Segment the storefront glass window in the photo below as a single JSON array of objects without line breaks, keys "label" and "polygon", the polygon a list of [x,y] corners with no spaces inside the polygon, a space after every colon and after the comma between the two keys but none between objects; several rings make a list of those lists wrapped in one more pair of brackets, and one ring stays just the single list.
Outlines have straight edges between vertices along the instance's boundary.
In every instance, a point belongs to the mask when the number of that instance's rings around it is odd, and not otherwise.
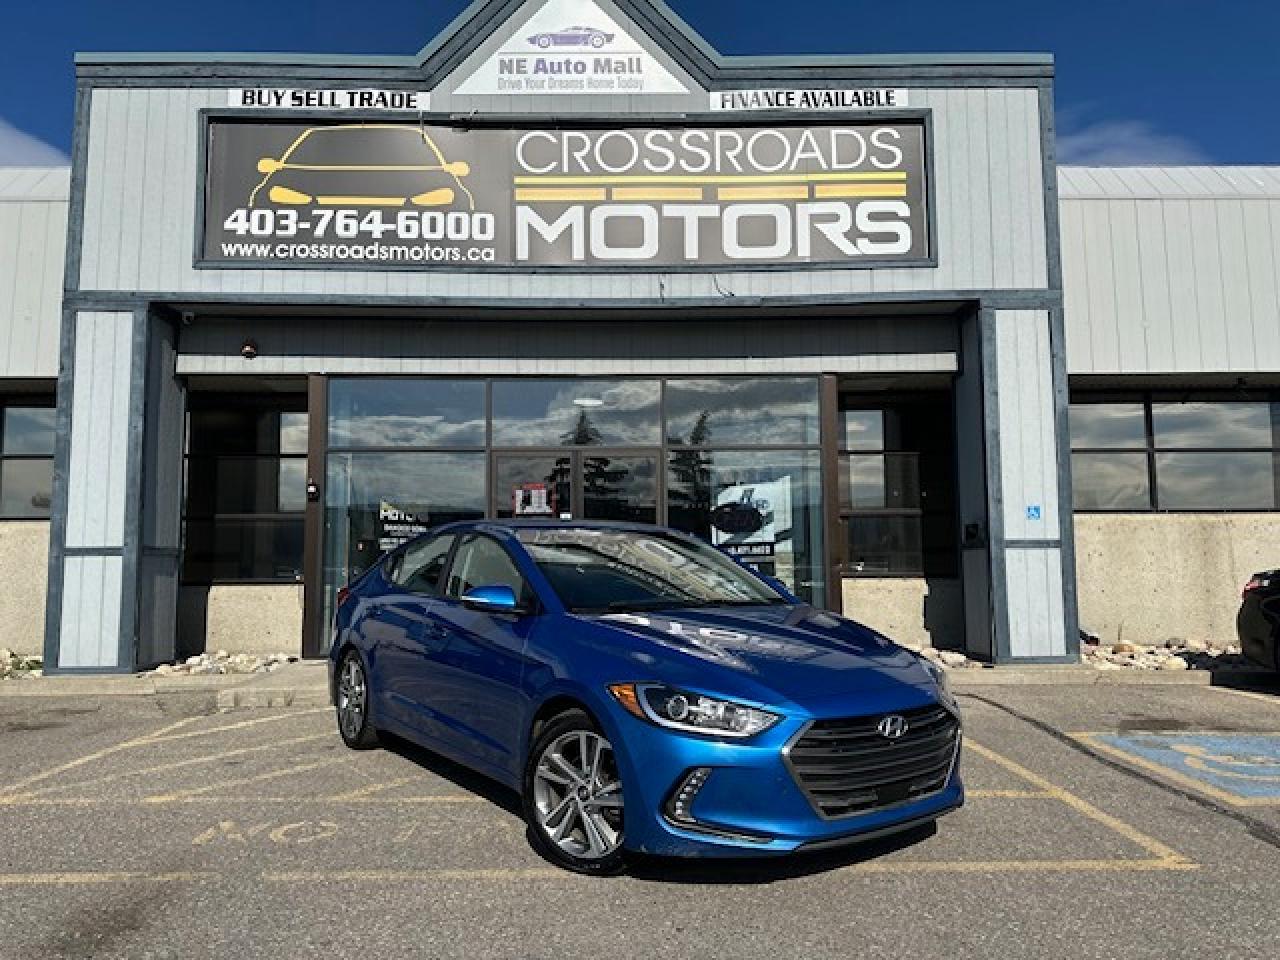
[{"label": "storefront glass window", "polygon": [[346,452],[329,454],[326,480],[325,533],[326,624],[331,622],[333,599],[337,589],[361,575],[383,553],[436,526],[456,521],[481,519],[486,516],[486,457],[483,452],[465,453],[413,452],[399,453]]},{"label": "storefront glass window", "polygon": [[713,543],[765,573],[777,577],[795,593],[815,605],[822,605],[826,599],[823,545],[819,454],[815,451],[773,451],[766,457],[750,451],[672,451],[668,455],[668,478],[669,524]]},{"label": "storefront glass window", "polygon": [[494,447],[625,446],[657,446],[660,442],[659,408],[660,386],[658,381],[624,380],[605,381],[520,379],[495,381],[493,385],[493,443]]},{"label": "storefront glass window", "polygon": [[1275,446],[1276,421],[1280,421],[1280,405],[1265,402],[1207,401],[1187,400],[1175,402],[1152,402],[1152,417],[1155,445],[1163,449],[1211,448],[1268,449]]},{"label": "storefront glass window", "polygon": [[1101,448],[1142,449],[1146,442],[1145,406],[1139,402],[1073,404],[1070,409],[1069,418],[1072,447],[1078,449]]},{"label": "storefront glass window", "polygon": [[47,519],[50,515],[52,496],[52,474],[55,437],[55,408],[30,406],[28,400],[27,405],[4,406],[0,429],[0,519]]},{"label": "storefront glass window", "polygon": [[[336,591],[366,570],[382,553],[439,524],[486,517],[557,518],[668,524],[697,534],[779,578],[801,596],[820,606],[826,601],[819,449],[818,377],[764,377],[684,380],[511,378],[463,380],[335,378],[331,380],[324,523],[325,623],[330,623]],[[662,410],[669,413],[664,437]]]},{"label": "storefront glass window", "polygon": [[1107,510],[1128,511],[1149,509],[1151,500],[1147,458],[1145,454],[1115,454],[1079,453],[1072,457],[1072,484],[1075,510]]},{"label": "storefront glass window", "polygon": [[307,413],[295,408],[305,403],[303,397],[250,398],[196,393],[191,395],[188,422],[185,484],[183,583],[204,586],[219,582],[295,582],[302,574],[306,481]]},{"label": "storefront glass window", "polygon": [[1074,509],[1082,511],[1267,511],[1280,509],[1280,403],[1272,396],[1235,392],[1221,394],[1145,395],[1074,398],[1071,408]]},{"label": "storefront glass window", "polygon": [[336,379],[331,381],[329,396],[329,443],[331,448],[397,448],[401,447],[446,448],[484,447],[485,443],[485,383],[480,380],[403,379]]},{"label": "storefront glass window", "polygon": [[1276,488],[1279,481],[1274,455],[1269,452],[1210,452],[1206,453],[1156,453],[1155,462],[1159,503],[1162,510],[1273,510],[1277,508]]},{"label": "storefront glass window", "polygon": [[809,445],[819,443],[818,383],[815,377],[772,377],[675,380],[668,381],[666,395],[666,434],[669,444],[700,447],[712,446]]},{"label": "storefront glass window", "polygon": [[950,394],[938,392],[895,396],[847,394],[841,397],[842,441],[839,462],[839,504],[846,535],[843,567],[845,575],[856,577],[910,576],[956,577],[958,573],[954,487],[954,445]]}]

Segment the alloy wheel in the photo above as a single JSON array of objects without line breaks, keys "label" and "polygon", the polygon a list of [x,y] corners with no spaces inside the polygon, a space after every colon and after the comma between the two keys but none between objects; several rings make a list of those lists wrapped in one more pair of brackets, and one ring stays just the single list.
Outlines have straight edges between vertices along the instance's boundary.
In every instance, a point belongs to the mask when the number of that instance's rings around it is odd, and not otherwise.
[{"label": "alloy wheel", "polygon": [[588,730],[573,730],[550,742],[539,758],[534,775],[534,803],[539,827],[553,844],[570,857],[581,860],[602,860],[617,851],[623,840],[623,795],[612,747],[603,736]]},{"label": "alloy wheel", "polygon": [[367,703],[367,685],[362,665],[357,657],[351,655],[343,664],[338,686],[338,718],[341,729],[347,740],[353,741],[358,738],[364,726]]}]

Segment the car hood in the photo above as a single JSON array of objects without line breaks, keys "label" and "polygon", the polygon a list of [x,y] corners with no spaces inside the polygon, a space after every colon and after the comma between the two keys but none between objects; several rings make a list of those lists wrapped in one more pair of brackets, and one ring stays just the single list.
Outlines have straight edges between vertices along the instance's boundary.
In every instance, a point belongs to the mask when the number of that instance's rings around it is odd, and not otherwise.
[{"label": "car hood", "polygon": [[648,665],[652,676],[640,677],[764,703],[785,703],[819,713],[851,695],[892,692],[908,687],[928,692],[921,700],[932,700],[935,684],[920,658],[864,626],[811,607],[778,605],[746,608],[715,608],[581,616],[584,620],[642,642],[632,658]]}]

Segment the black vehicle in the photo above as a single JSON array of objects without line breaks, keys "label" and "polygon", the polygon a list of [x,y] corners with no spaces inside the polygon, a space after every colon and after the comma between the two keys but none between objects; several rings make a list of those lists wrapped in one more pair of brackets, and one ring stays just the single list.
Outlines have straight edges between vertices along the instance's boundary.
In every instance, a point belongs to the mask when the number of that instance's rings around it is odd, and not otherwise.
[{"label": "black vehicle", "polygon": [[1237,619],[1237,629],[1243,653],[1249,659],[1268,669],[1280,671],[1280,568],[1255,574],[1245,586],[1242,595],[1242,603]]}]

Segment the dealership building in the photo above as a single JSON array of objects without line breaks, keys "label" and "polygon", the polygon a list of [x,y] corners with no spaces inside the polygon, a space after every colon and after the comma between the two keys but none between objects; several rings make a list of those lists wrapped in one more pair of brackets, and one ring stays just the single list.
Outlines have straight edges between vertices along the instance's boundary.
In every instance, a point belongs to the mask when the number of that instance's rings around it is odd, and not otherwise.
[{"label": "dealership building", "polygon": [[0,566],[0,646],[44,654],[49,672],[126,671],[208,649],[323,655],[335,593],[386,549],[440,522],[516,515],[665,523],[701,536],[785,582],[797,595],[909,642],[958,649],[995,662],[1074,662],[1082,628],[1111,641],[1232,640],[1239,589],[1252,571],[1280,565],[1280,168],[1058,168],[1054,155],[1054,62],[1043,55],[723,57],[657,0],[478,0],[416,57],[94,53],[79,56],[71,169],[0,169]]}]

